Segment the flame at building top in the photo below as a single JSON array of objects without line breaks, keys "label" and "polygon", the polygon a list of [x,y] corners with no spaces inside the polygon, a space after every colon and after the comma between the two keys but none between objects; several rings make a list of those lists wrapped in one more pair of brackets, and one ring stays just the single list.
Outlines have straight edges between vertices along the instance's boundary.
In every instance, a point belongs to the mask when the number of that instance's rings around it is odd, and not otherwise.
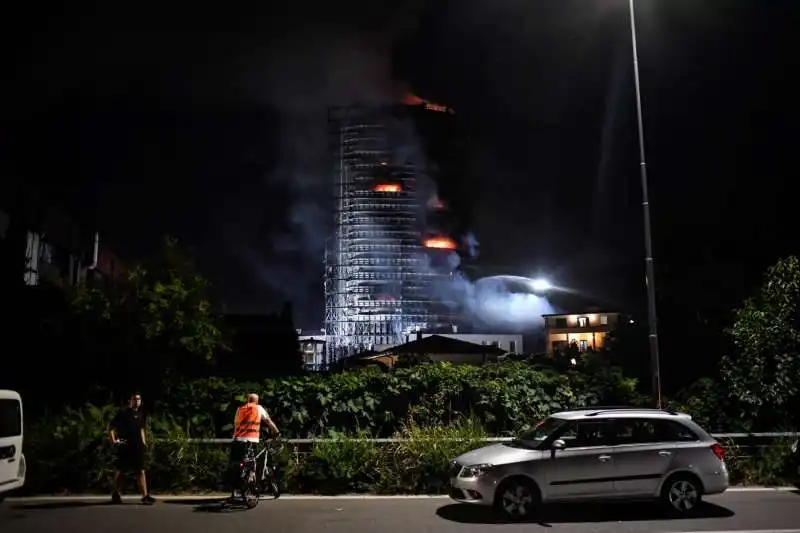
[{"label": "flame at building top", "polygon": [[424,243],[423,243],[426,248],[443,249],[453,250],[458,247],[456,242],[451,238],[444,236],[438,236],[425,239]]},{"label": "flame at building top", "polygon": [[446,113],[455,114],[453,109],[443,105],[434,103],[409,93],[403,98],[402,103],[409,106],[423,106],[427,110]]},{"label": "flame at building top", "polygon": [[383,184],[378,184],[373,187],[373,192],[401,192],[402,188],[400,184],[394,183],[381,183]]}]

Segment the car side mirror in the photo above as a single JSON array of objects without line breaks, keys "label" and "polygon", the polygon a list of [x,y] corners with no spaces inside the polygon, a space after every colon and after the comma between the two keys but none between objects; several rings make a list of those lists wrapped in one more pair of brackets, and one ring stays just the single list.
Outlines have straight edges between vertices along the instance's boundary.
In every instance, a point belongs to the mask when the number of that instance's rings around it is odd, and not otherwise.
[{"label": "car side mirror", "polygon": [[551,447],[554,450],[563,450],[566,446],[566,444],[564,440],[560,439],[557,439],[552,442]]}]

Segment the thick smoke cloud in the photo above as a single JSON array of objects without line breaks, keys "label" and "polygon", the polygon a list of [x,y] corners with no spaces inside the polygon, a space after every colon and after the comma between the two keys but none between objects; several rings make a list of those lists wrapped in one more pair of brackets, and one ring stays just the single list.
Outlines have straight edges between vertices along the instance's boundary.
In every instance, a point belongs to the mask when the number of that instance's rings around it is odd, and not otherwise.
[{"label": "thick smoke cloud", "polygon": [[[242,190],[231,202],[230,216],[236,217],[238,209],[253,202],[252,195],[261,198],[261,214],[250,212],[246,218],[260,220],[267,234],[233,224],[222,232],[221,240],[234,260],[242,264],[265,297],[275,303],[281,299],[294,302],[298,327],[317,327],[322,317],[323,298],[322,263],[327,239],[332,233],[332,207],[331,170],[328,152],[327,111],[330,106],[356,103],[375,104],[389,101],[394,92],[388,44],[344,30],[334,33],[310,29],[289,37],[274,38],[268,45],[261,44],[242,53],[237,71],[231,74],[240,90],[240,99],[271,110],[275,117],[273,145],[263,147],[275,154],[272,168],[263,178],[263,184],[255,184],[251,190]],[[242,231],[249,235],[242,238],[232,236]]]},{"label": "thick smoke cloud", "polygon": [[[532,279],[508,275],[494,275],[471,280],[463,272],[456,270],[460,263],[460,257],[454,252],[448,256],[448,266],[454,275],[442,277],[440,282],[435,288],[436,295],[446,301],[453,302],[465,321],[475,328],[518,333],[525,333],[540,329],[543,325],[542,315],[555,313],[556,310],[545,295],[536,294],[532,288]],[[477,239],[470,234],[465,245],[469,251],[478,247]]]},{"label": "thick smoke cloud", "polygon": [[[249,276],[275,297],[295,302],[299,327],[316,327],[321,321],[323,308],[322,265],[326,243],[333,230],[331,179],[328,154],[327,108],[331,106],[356,103],[377,104],[397,101],[402,85],[392,77],[390,46],[393,38],[413,24],[418,4],[412,0],[391,13],[367,13],[374,23],[364,25],[364,5],[357,1],[337,6],[340,14],[361,9],[358,28],[345,24],[336,29],[316,25],[290,35],[276,31],[267,43],[261,39],[249,47],[239,49],[236,61],[229,73],[231,83],[239,88],[239,98],[270,109],[276,114],[279,127],[275,134],[276,162],[264,180],[268,188],[281,187],[281,205],[276,205],[270,197],[263,198],[263,211],[281,211],[282,224],[264,224],[271,228],[266,235],[252,230],[249,237],[241,235],[241,229],[232,224],[224,238],[230,253],[248,268]],[[474,283],[458,272],[454,277],[444,278],[437,290],[444,298],[455,301],[475,324],[510,329],[527,329],[548,307],[538,296],[514,292],[502,283],[483,280]],[[255,199],[243,197],[265,195],[263,188],[241,192],[240,205],[252,205]],[[478,240],[468,234],[463,241],[472,256],[478,253]],[[413,138],[395,151],[422,152]],[[436,188],[425,178],[425,185],[434,196]],[[236,216],[237,202],[232,201],[232,215]]]}]

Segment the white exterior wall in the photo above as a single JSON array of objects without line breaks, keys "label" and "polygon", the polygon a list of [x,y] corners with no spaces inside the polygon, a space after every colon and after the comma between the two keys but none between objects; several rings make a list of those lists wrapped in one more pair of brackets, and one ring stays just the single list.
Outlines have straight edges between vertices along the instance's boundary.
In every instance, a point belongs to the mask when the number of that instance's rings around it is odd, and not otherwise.
[{"label": "white exterior wall", "polygon": [[[523,336],[520,334],[479,334],[457,333],[434,333],[436,334],[423,333],[421,337],[425,338],[436,335],[481,345],[491,345],[496,344],[500,348],[511,353],[523,353]],[[388,349],[398,345],[399,344],[387,344],[375,346],[376,351],[380,351]],[[413,342],[416,338],[416,334],[409,334],[405,342]]]},{"label": "white exterior wall", "polygon": [[[524,353],[523,340],[522,334],[496,334],[442,333],[435,333],[437,335],[480,345],[491,345],[496,344],[501,349],[510,353]],[[299,340],[301,350],[305,352],[308,341],[326,341],[325,334],[321,333],[313,334],[304,334],[300,331]],[[316,352],[314,355],[314,361],[312,369],[318,369],[322,367],[323,363],[324,348],[320,345],[313,345]],[[391,344],[375,345],[375,351],[382,351],[399,345],[400,343]],[[416,334],[410,334],[404,342],[410,342],[416,340]],[[422,338],[430,337],[435,334],[423,333]]]}]

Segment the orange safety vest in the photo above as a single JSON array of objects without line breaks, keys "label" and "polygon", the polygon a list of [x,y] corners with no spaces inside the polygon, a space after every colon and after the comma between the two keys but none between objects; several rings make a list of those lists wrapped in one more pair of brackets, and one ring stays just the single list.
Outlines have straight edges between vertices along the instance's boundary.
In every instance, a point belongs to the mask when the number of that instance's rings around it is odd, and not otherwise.
[{"label": "orange safety vest", "polygon": [[261,418],[259,404],[252,404],[248,403],[238,408],[235,420],[233,439],[258,439],[260,435],[260,430]]}]

